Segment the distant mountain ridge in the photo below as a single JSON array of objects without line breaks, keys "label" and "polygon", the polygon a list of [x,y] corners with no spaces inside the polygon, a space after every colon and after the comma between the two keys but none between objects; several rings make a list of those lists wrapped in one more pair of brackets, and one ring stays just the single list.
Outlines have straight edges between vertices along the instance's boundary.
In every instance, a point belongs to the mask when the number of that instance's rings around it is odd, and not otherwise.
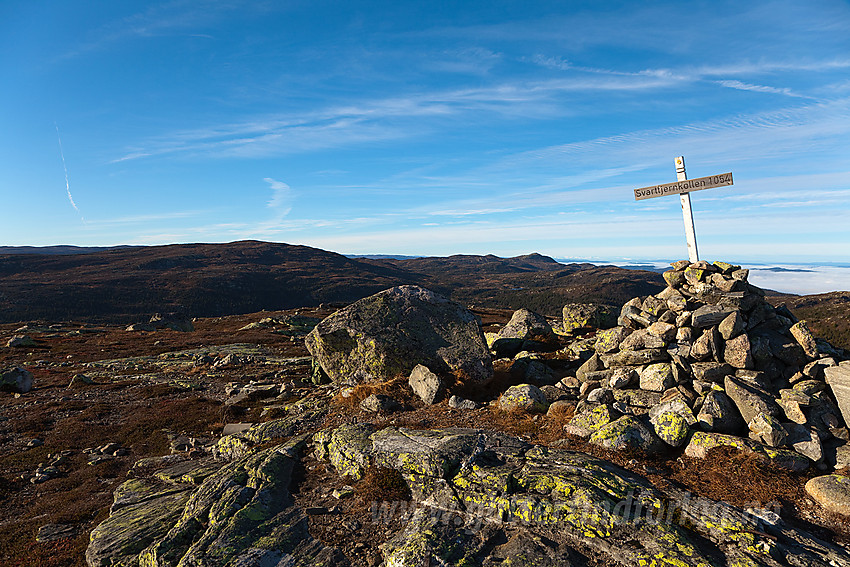
[{"label": "distant mountain ridge", "polygon": [[306,246],[254,241],[241,241],[224,244],[183,244],[137,247],[120,247],[71,253],[56,251],[67,247],[50,247],[52,252],[0,254],[0,322],[40,320],[79,320],[134,321],[162,311],[180,311],[190,316],[205,317],[312,306],[323,303],[350,302],[390,287],[406,284],[422,285],[466,304],[510,308],[528,305],[548,314],[557,314],[564,302],[592,300],[618,303],[637,295],[659,292],[664,282],[658,274],[585,264],[562,264],[538,253],[508,258],[468,255],[403,259],[355,258]]},{"label": "distant mountain ridge", "polygon": [[23,254],[73,255],[74,254],[85,254],[117,249],[134,248],[140,248],[141,246],[124,245],[104,247],[86,247],[70,245],[54,245],[52,246],[0,246],[0,255]]}]

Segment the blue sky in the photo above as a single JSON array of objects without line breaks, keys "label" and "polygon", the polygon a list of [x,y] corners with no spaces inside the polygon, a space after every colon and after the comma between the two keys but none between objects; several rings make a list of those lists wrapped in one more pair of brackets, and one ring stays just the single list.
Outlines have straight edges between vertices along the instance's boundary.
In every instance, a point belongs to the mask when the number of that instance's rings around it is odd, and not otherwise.
[{"label": "blue sky", "polygon": [[847,1],[709,2],[322,2],[177,2],[0,2],[0,204],[0,245],[94,245],[223,242],[249,238],[310,245],[339,252],[426,255],[492,253],[503,256],[537,252],[560,258],[618,260],[686,258],[680,205],[676,195],[635,202],[632,189],[675,180],[673,157],[685,155],[690,178],[732,171],[736,185],[692,194],[701,257],[734,261],[850,262],[850,9]]}]

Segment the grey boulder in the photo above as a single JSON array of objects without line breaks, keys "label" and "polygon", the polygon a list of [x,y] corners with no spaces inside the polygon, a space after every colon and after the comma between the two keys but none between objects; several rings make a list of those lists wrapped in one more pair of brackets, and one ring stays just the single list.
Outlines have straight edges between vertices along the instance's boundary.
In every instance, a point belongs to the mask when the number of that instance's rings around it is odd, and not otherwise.
[{"label": "grey boulder", "polygon": [[493,378],[492,360],[477,318],[465,308],[431,291],[417,286],[406,285],[389,289],[358,301],[324,319],[305,337],[306,346],[330,378],[336,383],[352,385],[389,380],[398,375],[408,375],[418,363],[438,373],[452,374],[462,383],[484,385]]}]

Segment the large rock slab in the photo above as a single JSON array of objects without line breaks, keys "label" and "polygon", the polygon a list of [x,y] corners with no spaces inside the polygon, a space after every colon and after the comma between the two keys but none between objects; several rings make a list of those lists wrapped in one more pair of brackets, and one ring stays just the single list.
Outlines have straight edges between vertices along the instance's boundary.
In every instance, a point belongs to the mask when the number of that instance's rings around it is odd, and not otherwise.
[{"label": "large rock slab", "polygon": [[845,363],[837,366],[828,367],[824,369],[824,374],[827,382],[837,402],[845,423],[850,427],[850,366]]},{"label": "large rock slab", "polygon": [[489,382],[493,375],[492,360],[477,318],[462,306],[424,288],[409,285],[392,288],[358,301],[326,318],[309,333],[305,340],[308,349],[331,379],[336,383],[354,385],[362,383],[386,381],[400,375],[408,376],[416,364],[423,364],[437,374],[452,374],[462,382],[481,385]]},{"label": "large rock slab", "polygon": [[138,556],[138,564],[152,567],[181,566],[254,565],[348,565],[339,550],[324,545],[310,535],[305,511],[295,506],[289,489],[298,452],[305,441],[302,436],[285,444],[253,452],[245,457],[227,464],[214,474],[210,475],[180,509],[179,519],[168,532],[151,543]]},{"label": "large rock slab", "polygon": [[[694,496],[672,485],[660,490],[644,478],[603,459],[578,452],[532,445],[509,435],[476,429],[409,430],[390,427],[369,433],[368,427],[355,434],[369,462],[396,470],[410,487],[412,501],[370,503],[372,519],[388,537],[379,548],[385,565],[413,567],[424,565],[519,565],[564,566],[585,564],[587,556],[605,565],[644,565],[663,564],[690,567],[713,565],[805,565],[815,567],[850,567],[847,550],[781,523],[764,528],[756,516],[734,506]],[[137,482],[121,491],[122,505],[94,531],[89,564],[93,567],[119,566],[168,567],[287,567],[364,565],[363,555],[349,555],[312,537],[306,510],[298,506],[289,491],[302,440],[294,440],[285,444],[258,449],[206,476],[200,486],[163,496]],[[353,431],[327,430],[325,439],[351,440]],[[140,505],[171,497],[176,501],[144,512]],[[116,536],[113,547],[98,546],[110,530]],[[351,520],[341,512],[340,527]],[[327,450],[317,458],[332,458]],[[352,530],[373,529],[367,524]],[[156,525],[145,533],[142,527]]]}]

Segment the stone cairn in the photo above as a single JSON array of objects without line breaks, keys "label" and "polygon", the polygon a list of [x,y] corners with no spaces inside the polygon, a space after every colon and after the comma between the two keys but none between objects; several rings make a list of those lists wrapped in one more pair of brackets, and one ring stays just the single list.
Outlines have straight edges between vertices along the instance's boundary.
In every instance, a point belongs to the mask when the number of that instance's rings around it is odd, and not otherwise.
[{"label": "stone cairn", "polygon": [[[814,464],[821,470],[848,465],[848,430],[829,388],[824,374],[850,371],[845,352],[813,337],[804,320],[800,321],[784,306],[773,308],[764,298],[764,291],[747,283],[748,270],[722,262],[716,263],[677,261],[663,275],[669,286],[657,295],[629,300],[622,308],[615,327],[598,331],[590,356],[576,372],[581,400],[566,431],[611,449],[636,448],[650,451],[685,446],[686,455],[703,458],[709,448],[725,445],[762,455],[780,466],[800,471]],[[567,377],[560,386],[576,386],[575,378]],[[842,409],[847,401],[837,400]]]}]

